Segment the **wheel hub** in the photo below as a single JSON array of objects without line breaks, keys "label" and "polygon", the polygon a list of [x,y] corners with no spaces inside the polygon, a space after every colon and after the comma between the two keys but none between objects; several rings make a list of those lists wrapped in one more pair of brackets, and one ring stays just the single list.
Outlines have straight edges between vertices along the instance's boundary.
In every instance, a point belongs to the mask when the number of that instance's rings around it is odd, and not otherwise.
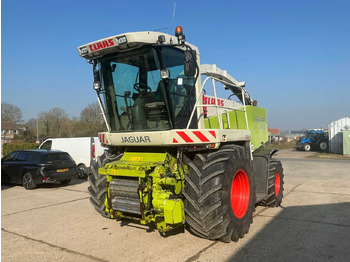
[{"label": "wheel hub", "polygon": [[276,172],[275,177],[275,195],[277,196],[279,195],[280,187],[280,176],[278,172]]},{"label": "wheel hub", "polygon": [[245,215],[248,208],[250,195],[250,189],[248,177],[245,171],[241,169],[235,173],[235,175],[233,181],[232,180],[231,192],[230,196],[232,209],[234,214],[237,218],[241,218]]}]

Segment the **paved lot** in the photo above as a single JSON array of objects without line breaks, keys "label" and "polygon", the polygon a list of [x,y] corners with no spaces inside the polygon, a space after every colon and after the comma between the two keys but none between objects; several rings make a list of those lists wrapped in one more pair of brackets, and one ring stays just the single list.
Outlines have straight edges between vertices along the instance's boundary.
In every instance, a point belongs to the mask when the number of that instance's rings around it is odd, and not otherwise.
[{"label": "paved lot", "polygon": [[106,219],[97,214],[90,205],[86,189],[88,185],[86,181],[76,180],[68,186],[46,185],[32,191],[27,191],[19,186],[2,186],[1,197],[1,242],[2,261],[244,261],[350,261],[350,161],[295,159],[295,155],[291,158],[281,152],[278,156],[282,158],[285,176],[285,195],[281,208],[269,208],[257,207],[253,223],[248,234],[240,241],[227,244],[198,238],[187,232],[179,232],[164,238],[156,231],[148,232],[146,227],[135,224],[123,223]]}]

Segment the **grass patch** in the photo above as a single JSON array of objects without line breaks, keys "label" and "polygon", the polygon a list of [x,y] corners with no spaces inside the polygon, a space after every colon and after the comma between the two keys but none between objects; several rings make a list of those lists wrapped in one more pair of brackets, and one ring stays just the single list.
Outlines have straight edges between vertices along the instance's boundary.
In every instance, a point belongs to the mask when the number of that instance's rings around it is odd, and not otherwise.
[{"label": "grass patch", "polygon": [[311,158],[326,159],[337,159],[350,160],[350,155],[333,154],[329,153],[320,152],[309,156],[307,156],[307,158]]}]

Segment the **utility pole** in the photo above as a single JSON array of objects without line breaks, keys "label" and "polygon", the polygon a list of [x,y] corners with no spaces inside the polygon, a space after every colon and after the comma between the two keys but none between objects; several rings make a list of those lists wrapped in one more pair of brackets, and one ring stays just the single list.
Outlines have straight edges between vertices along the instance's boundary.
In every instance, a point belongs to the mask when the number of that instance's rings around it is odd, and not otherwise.
[{"label": "utility pole", "polygon": [[38,117],[37,120],[37,143],[39,143],[38,129]]}]

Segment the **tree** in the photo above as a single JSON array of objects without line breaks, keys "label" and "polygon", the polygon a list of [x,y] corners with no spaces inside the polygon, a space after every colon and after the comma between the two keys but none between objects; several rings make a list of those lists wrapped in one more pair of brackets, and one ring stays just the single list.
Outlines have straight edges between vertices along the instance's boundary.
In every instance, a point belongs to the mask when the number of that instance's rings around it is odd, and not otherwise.
[{"label": "tree", "polygon": [[1,105],[1,121],[4,122],[13,122],[17,124],[22,122],[22,112],[20,108],[12,104],[6,103],[7,102],[2,102]]},{"label": "tree", "polygon": [[52,117],[53,125],[56,130],[57,134],[57,137],[61,137],[61,122],[63,119],[68,117],[66,113],[63,109],[57,107],[50,110],[49,113]]},{"label": "tree", "polygon": [[61,123],[62,137],[75,137],[79,136],[80,128],[79,122],[77,118],[73,117],[72,119],[68,118],[66,118],[62,119]]},{"label": "tree", "polygon": [[26,130],[23,133],[21,138],[28,142],[31,142],[36,140],[37,138],[37,119],[32,118],[30,119],[29,119],[25,125],[26,126]]},{"label": "tree", "polygon": [[66,113],[63,109],[56,107],[57,108],[53,108],[49,111],[43,111],[38,115],[40,126],[41,134],[47,137],[61,137],[61,130],[62,120],[68,117]]},{"label": "tree", "polygon": [[98,132],[105,131],[106,129],[104,121],[99,104],[97,103],[90,103],[85,109],[84,108],[80,114],[80,122],[81,128],[80,132],[82,136],[96,136]]}]

